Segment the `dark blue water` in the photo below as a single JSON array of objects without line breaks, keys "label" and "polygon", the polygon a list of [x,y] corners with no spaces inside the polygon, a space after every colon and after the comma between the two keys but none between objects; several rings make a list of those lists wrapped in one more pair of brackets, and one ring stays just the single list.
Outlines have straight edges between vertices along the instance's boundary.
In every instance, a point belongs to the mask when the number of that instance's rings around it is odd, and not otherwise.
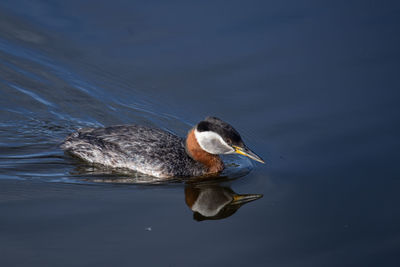
[{"label": "dark blue water", "polygon": [[[146,1],[21,1],[0,2],[0,266],[7,266],[349,266],[398,266],[400,239],[399,118],[400,62],[399,5],[394,2],[364,1],[338,1],[331,3],[316,1],[200,1]],[[191,126],[209,115],[217,116],[231,123],[241,134],[247,144],[267,161],[266,165],[252,164],[245,159],[229,158],[230,168],[221,179],[200,183],[145,184],[143,179],[97,170],[65,155],[59,147],[60,142],[76,128],[138,123],[162,128],[183,136]],[[244,205],[219,205],[224,196],[230,197],[235,194],[258,194],[255,200]],[[202,195],[208,211],[201,215],[190,203],[197,195]]]}]

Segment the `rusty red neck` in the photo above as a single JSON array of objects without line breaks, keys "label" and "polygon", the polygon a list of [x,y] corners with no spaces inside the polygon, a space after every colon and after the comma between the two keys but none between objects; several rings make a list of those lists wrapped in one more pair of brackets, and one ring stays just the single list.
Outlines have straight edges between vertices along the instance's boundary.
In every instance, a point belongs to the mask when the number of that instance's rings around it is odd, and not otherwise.
[{"label": "rusty red neck", "polygon": [[199,144],[196,138],[194,133],[194,129],[191,129],[188,134],[187,136],[186,143],[186,148],[191,157],[195,160],[203,164],[207,169],[207,173],[209,174],[221,172],[224,168],[224,165],[221,159],[218,155],[211,154],[202,149]]}]

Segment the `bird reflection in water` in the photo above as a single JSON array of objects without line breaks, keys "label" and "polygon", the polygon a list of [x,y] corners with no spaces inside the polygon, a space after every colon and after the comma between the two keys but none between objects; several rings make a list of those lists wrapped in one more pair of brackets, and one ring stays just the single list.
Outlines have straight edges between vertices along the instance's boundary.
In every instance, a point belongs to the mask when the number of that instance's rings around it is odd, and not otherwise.
[{"label": "bird reflection in water", "polygon": [[258,194],[236,194],[230,187],[222,186],[217,183],[209,183],[205,184],[187,184],[185,187],[185,200],[187,205],[193,212],[193,218],[198,221],[209,220],[217,220],[226,218],[234,214],[242,205],[261,198],[264,195]]},{"label": "bird reflection in water", "polygon": [[[76,168],[72,173],[78,181],[93,183],[131,184],[142,185],[160,185],[175,184],[185,182],[185,201],[187,205],[193,212],[193,219],[197,221],[212,220],[217,220],[224,219],[233,215],[241,207],[245,204],[261,198],[263,194],[236,194],[227,184],[227,180],[233,180],[226,177],[217,177],[217,179],[210,177],[206,180],[197,178],[193,180],[171,179],[167,181],[164,179],[161,180],[155,177],[151,177],[140,175],[132,176],[132,172],[126,172],[131,176],[121,176],[121,170],[117,173],[112,170],[102,169],[85,166],[81,166],[80,168]],[[87,176],[83,179],[78,178],[80,175]],[[92,176],[88,179],[87,175]]]}]

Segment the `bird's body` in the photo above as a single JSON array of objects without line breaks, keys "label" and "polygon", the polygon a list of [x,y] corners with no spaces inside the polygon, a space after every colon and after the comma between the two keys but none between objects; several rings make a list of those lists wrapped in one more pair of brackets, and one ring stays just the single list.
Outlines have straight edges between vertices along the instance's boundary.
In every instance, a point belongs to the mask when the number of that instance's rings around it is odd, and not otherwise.
[{"label": "bird's body", "polygon": [[[115,126],[103,128],[96,128],[80,129],[68,136],[61,146],[65,151],[86,161],[95,164],[99,164],[115,168],[121,168],[133,170],[144,174],[162,178],[175,177],[200,176],[212,173],[217,173],[223,170],[224,166],[217,153],[211,153],[205,149],[209,150],[210,144],[204,142],[203,135],[199,134],[205,131],[199,131],[199,124],[189,131],[186,140],[163,130],[137,125]],[[205,120],[216,120],[230,126],[234,132],[232,137],[238,136],[241,142],[240,137],[232,127],[216,118],[210,117]],[[221,146],[220,149],[229,149]]]}]

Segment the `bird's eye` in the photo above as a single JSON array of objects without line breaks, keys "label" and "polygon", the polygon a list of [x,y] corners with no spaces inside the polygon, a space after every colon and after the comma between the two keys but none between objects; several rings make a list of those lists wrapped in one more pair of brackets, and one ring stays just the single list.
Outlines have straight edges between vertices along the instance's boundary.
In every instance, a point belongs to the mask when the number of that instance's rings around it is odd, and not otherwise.
[{"label": "bird's eye", "polygon": [[226,141],[230,146],[232,143],[231,139],[227,138],[229,139],[226,139]]}]

